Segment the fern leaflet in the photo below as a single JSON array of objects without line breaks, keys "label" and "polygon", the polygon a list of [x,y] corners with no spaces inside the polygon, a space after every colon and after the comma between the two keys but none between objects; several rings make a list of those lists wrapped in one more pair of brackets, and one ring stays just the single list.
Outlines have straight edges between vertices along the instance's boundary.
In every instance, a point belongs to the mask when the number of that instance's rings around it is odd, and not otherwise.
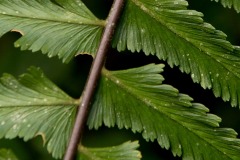
[{"label": "fern leaflet", "polygon": [[157,73],[162,72],[163,65],[157,65],[151,64],[143,67],[120,71],[110,71],[104,70],[99,85],[88,121],[89,128],[94,128],[96,129],[104,123],[107,127],[112,127],[116,125],[120,128],[130,128],[134,132],[141,132],[144,138],[152,141],[156,139],[162,148],[171,149],[174,155],[181,156],[185,159],[206,159],[217,160],[222,159],[226,160],[238,159],[240,156],[240,140],[236,138],[237,133],[233,130],[228,128],[219,128],[220,118],[214,115],[206,113],[209,110],[201,104],[191,102],[192,98],[186,95],[178,93],[176,89],[168,85],[162,85],[163,77]]},{"label": "fern leaflet", "polygon": [[81,153],[78,159],[81,160],[107,160],[105,159],[112,160],[140,160],[141,156],[141,153],[135,149],[139,147],[139,146],[138,142],[126,142],[118,146],[109,147],[101,148],[90,148],[82,146],[79,147],[79,152]]},{"label": "fern leaflet", "polygon": [[45,77],[43,73],[39,69],[32,67],[29,72],[23,75],[17,80],[12,76],[8,74],[3,75],[0,80],[0,138],[4,137],[10,139],[17,137],[22,137],[26,141],[38,135],[42,136],[43,140],[46,145],[49,152],[56,158],[60,158],[64,154],[72,129],[78,102],[67,95]]},{"label": "fern leaflet", "polygon": [[127,49],[138,52],[143,50],[146,55],[153,54],[162,59],[167,61],[172,68],[175,65],[179,67],[182,72],[191,73],[191,76],[194,82],[201,83],[202,88],[212,88],[215,95],[217,97],[221,96],[224,101],[231,101],[232,106],[238,106],[240,99],[240,73],[240,52],[239,47],[233,46],[230,42],[226,41],[226,35],[222,32],[215,29],[214,27],[207,23],[203,22],[203,14],[192,10],[187,10],[188,3],[184,0],[128,0],[112,45],[120,51]]},{"label": "fern leaflet", "polygon": [[65,62],[69,62],[76,54],[91,54],[94,56],[97,49],[105,22],[98,19],[92,14],[80,0],[56,0],[57,5],[49,0],[36,0],[32,1],[26,0],[1,0],[0,5],[0,36],[9,31],[15,31],[19,32],[23,35],[15,44],[16,48],[21,46],[22,51],[28,49],[34,52],[40,50],[44,53],[47,53],[49,57],[58,55]]}]

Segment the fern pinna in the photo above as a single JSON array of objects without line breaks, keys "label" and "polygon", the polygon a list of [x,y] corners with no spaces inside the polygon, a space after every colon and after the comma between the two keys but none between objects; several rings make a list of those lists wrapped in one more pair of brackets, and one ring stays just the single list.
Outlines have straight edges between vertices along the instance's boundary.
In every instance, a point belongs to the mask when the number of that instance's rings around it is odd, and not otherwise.
[{"label": "fern pinna", "polygon": [[[40,51],[49,57],[58,56],[64,63],[68,63],[76,56],[88,54],[95,59],[102,37],[107,26],[116,25],[113,37],[108,37],[112,47],[117,49],[119,53],[128,50],[135,53],[144,52],[146,56],[153,55],[159,59],[167,62],[171,67],[178,66],[180,70],[191,76],[193,82],[199,83],[205,89],[211,89],[216,97],[221,97],[223,101],[229,101],[233,107],[240,106],[240,47],[231,44],[226,38],[226,34],[214,28],[211,24],[204,22],[202,13],[188,9],[188,2],[184,0],[126,0],[117,24],[113,24],[109,19],[103,20],[96,17],[81,0],[0,0],[0,37],[10,31],[18,32],[22,35],[14,44],[22,50]],[[144,66],[115,71],[103,67],[96,90],[93,96],[86,125],[91,129],[98,129],[102,126],[124,128],[141,134],[144,139],[157,142],[161,147],[171,151],[173,155],[183,159],[226,160],[235,160],[240,159],[240,141],[237,137],[237,133],[233,129],[220,127],[221,118],[209,112],[208,108],[202,104],[195,102],[190,96],[181,93],[174,87],[164,83],[164,78],[161,74],[164,69],[164,64],[149,64]],[[37,67],[30,67],[26,73],[21,75],[17,78],[9,74],[3,74],[0,80],[0,138],[12,139],[18,137],[22,138],[26,141],[40,135],[49,153],[56,159],[63,158],[66,151],[76,118],[79,104],[83,101],[82,96],[78,99],[72,98],[46,77],[42,70]],[[104,159],[119,160],[137,160],[143,157],[138,149],[140,143],[128,141],[117,146],[98,148],[87,147],[79,143],[77,153],[77,159],[86,160],[100,160]],[[240,2],[236,0],[219,0],[224,7],[233,8],[236,12],[240,12]],[[7,149],[0,149],[0,160],[11,159],[17,159],[13,152]]]}]

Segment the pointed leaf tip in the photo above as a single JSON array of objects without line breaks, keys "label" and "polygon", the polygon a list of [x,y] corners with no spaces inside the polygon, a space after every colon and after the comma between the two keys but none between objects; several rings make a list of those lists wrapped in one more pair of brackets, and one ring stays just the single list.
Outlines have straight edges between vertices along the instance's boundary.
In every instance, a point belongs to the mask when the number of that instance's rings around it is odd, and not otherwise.
[{"label": "pointed leaf tip", "polygon": [[221,3],[224,7],[233,8],[234,8],[234,9],[238,14],[240,11],[240,4],[239,0],[212,0],[210,1],[220,2],[221,2]]}]

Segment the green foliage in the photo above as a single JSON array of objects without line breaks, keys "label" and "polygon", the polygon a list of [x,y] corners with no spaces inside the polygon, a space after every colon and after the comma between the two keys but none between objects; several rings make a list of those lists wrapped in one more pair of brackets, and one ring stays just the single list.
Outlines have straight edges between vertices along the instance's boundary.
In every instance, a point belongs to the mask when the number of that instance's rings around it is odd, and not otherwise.
[{"label": "green foliage", "polygon": [[[238,160],[240,156],[240,140],[236,138],[237,134],[233,129],[218,127],[221,120],[218,116],[208,113],[209,109],[199,103],[194,103],[192,98],[188,95],[179,93],[177,89],[170,85],[162,84],[164,79],[162,75],[164,64],[151,64],[144,66],[125,70],[111,71],[103,68],[97,90],[94,97],[87,124],[90,129],[97,129],[102,126],[124,128],[141,133],[144,139],[148,141],[157,141],[162,148],[171,149],[174,156],[180,156],[184,159]],[[146,55],[156,55],[159,59],[167,61],[171,67],[178,66],[182,72],[190,74],[194,82],[200,83],[203,88],[212,88],[215,96],[220,97],[225,101],[230,101],[232,106],[240,106],[240,47],[233,45],[226,40],[226,35],[209,24],[204,22],[202,13],[187,9],[189,3],[185,0],[127,0],[111,44],[119,51],[129,50],[133,52],[143,51]],[[51,57],[57,55],[64,62],[68,62],[75,56],[79,54],[89,54],[94,58],[104,28],[108,20],[99,20],[86,6],[81,0],[0,0],[0,37],[10,31],[16,31],[21,33],[22,37],[14,43],[23,50],[41,51]],[[40,135],[49,152],[55,158],[62,158],[65,152],[75,119],[76,112],[81,99],[75,100],[60,89],[44,75],[39,68],[32,67],[17,79],[9,74],[4,74],[0,79],[0,138],[6,138],[10,139],[18,137],[22,138],[26,141]],[[100,148],[90,148],[79,145],[80,160],[101,160],[105,159],[120,160],[139,160],[141,156],[140,152],[135,149],[139,147],[138,142],[126,142],[119,146]],[[240,10],[240,3],[236,0],[220,0],[225,7],[233,7],[238,13]],[[0,150],[0,160],[13,155],[8,150]]]},{"label": "green foliage", "polygon": [[134,132],[141,132],[144,138],[152,141],[156,139],[163,148],[169,149],[171,148],[174,155],[180,156],[184,159],[188,159],[191,157],[194,159],[206,159],[217,160],[221,159],[228,160],[240,157],[239,146],[240,148],[240,140],[235,138],[237,134],[234,130],[226,128],[218,128],[221,120],[219,117],[211,114],[205,114],[209,110],[201,104],[195,103],[191,103],[192,98],[183,94],[179,94],[177,90],[171,86],[162,84],[163,78],[159,73],[162,72],[163,65],[157,65],[151,64],[146,66],[127,70],[110,72],[111,71],[104,70],[94,102],[88,122],[90,128],[94,128],[96,129],[104,123],[107,127],[112,127],[116,124],[120,128],[130,128]]},{"label": "green foliage", "polygon": [[194,82],[201,83],[202,88],[213,88],[213,91],[216,97],[221,96],[225,102],[230,100],[233,106],[238,105],[240,100],[240,83],[237,82],[240,80],[240,72],[239,67],[240,55],[239,48],[230,44],[226,39],[226,35],[222,32],[214,29],[210,24],[203,22],[202,18],[203,14],[192,10],[187,10],[187,1],[179,0],[128,0],[114,40],[113,45],[115,47],[120,51],[127,49],[131,50],[133,52],[143,50],[146,55],[152,54],[156,55],[160,59],[167,60],[170,66],[178,65],[182,72],[191,73],[191,76]]},{"label": "green foliage", "polygon": [[0,160],[18,160],[15,155],[14,155],[12,151],[4,149],[0,149]]},{"label": "green foliage", "polygon": [[112,160],[140,160],[141,156],[141,153],[135,149],[139,147],[139,146],[138,142],[126,142],[118,146],[109,147],[101,148],[89,148],[82,146],[79,147],[79,149],[80,157],[77,158],[80,160],[107,160],[105,159]]},{"label": "green foliage", "polygon": [[36,0],[32,1],[26,0],[1,0],[0,5],[0,21],[1,25],[0,36],[9,31],[15,31],[19,32],[24,36],[15,43],[16,48],[21,46],[22,51],[28,49],[34,52],[40,50],[44,53],[48,53],[48,57],[52,57],[58,55],[65,62],[67,62],[77,54],[95,54],[99,43],[104,25],[105,22],[97,19],[86,7],[81,1],[71,0],[56,0],[57,5],[49,0]]},{"label": "green foliage", "polygon": [[240,10],[240,1],[238,0],[210,0],[212,1],[221,2],[224,7],[228,7],[229,8],[233,7],[239,14]]},{"label": "green foliage", "polygon": [[7,138],[11,139],[18,136],[23,138],[26,141],[38,135],[42,136],[44,142],[47,146],[48,150],[54,157],[59,158],[64,154],[69,137],[72,129],[76,111],[77,101],[69,97],[54,84],[46,78],[40,70],[34,67],[30,68],[28,73],[24,74],[17,80],[12,76],[8,74],[3,75],[0,80],[0,138]]}]

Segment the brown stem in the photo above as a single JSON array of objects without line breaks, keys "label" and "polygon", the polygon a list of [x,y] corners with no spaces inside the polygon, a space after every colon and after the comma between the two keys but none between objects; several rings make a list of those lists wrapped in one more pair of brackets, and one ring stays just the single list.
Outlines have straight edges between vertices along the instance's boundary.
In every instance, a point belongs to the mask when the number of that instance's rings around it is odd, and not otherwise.
[{"label": "brown stem", "polygon": [[76,154],[78,145],[81,139],[83,132],[84,127],[88,114],[88,112],[91,100],[94,94],[95,89],[97,85],[98,80],[105,60],[108,49],[110,47],[111,41],[117,21],[119,18],[123,7],[124,1],[125,0],[115,0],[113,4],[109,15],[107,20],[107,24],[104,31],[99,48],[98,49],[96,57],[93,62],[88,79],[86,83],[85,88],[83,92],[82,99],[78,109],[78,111],[75,123],[70,141],[65,155],[64,160],[73,160]]}]

